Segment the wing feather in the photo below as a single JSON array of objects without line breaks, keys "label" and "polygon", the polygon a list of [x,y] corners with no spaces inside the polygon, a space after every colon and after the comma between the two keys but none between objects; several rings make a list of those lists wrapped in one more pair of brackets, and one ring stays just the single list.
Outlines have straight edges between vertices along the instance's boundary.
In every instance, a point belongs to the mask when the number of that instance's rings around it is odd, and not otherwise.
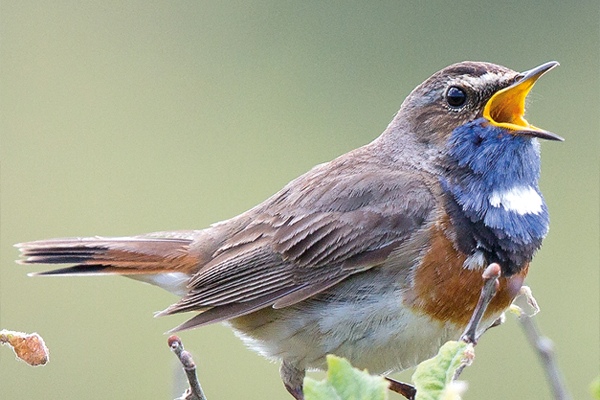
[{"label": "wing feather", "polygon": [[266,202],[231,221],[236,224],[235,233],[229,235],[214,253],[213,258],[192,277],[189,284],[189,294],[160,314],[169,314],[194,310],[202,312],[176,329],[185,329],[208,323],[237,317],[268,306],[279,308],[290,306],[324,291],[351,275],[383,264],[394,250],[403,245],[417,232],[431,222],[435,209],[434,199],[436,186],[432,177],[415,180],[413,174],[401,170],[385,169],[376,174],[362,175],[355,170],[343,177],[320,173],[308,174],[296,180]]}]

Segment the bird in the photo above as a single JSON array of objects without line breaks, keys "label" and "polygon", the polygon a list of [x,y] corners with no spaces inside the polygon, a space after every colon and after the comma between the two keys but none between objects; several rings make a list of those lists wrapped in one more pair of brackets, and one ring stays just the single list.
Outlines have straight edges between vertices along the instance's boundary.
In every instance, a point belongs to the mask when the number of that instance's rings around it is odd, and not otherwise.
[{"label": "bird", "polygon": [[562,141],[560,136],[530,124],[525,118],[525,99],[538,78],[559,64],[552,61],[521,73],[493,63],[465,61],[443,68],[418,85],[405,99],[384,132],[370,143],[310,169],[260,204],[235,217],[198,230],[156,232],[128,237],[77,237],[34,241],[15,245],[21,251],[21,264],[65,264],[69,266],[32,275],[120,275],[161,287],[181,297],[158,315],[194,312],[194,316],[172,331],[184,330],[219,322],[227,324],[248,347],[270,359],[281,362],[280,375],[287,391],[296,399],[303,399],[303,380],[307,370],[324,369],[327,353],[344,357],[356,366],[380,374],[407,369],[432,356],[445,341],[459,338],[476,306],[483,283],[481,272],[493,262],[501,266],[499,289],[484,315],[481,328],[488,328],[508,308],[522,286],[532,260],[549,230],[549,213],[538,184],[540,173],[540,139]]}]

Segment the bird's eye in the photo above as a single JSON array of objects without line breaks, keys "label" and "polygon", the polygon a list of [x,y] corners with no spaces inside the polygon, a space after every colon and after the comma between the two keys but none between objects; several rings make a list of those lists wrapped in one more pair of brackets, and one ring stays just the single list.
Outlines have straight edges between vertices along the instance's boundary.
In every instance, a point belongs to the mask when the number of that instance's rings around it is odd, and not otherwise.
[{"label": "bird's eye", "polygon": [[446,95],[446,102],[452,107],[456,108],[462,106],[466,102],[467,96],[464,90],[456,86],[452,86],[447,90]]}]

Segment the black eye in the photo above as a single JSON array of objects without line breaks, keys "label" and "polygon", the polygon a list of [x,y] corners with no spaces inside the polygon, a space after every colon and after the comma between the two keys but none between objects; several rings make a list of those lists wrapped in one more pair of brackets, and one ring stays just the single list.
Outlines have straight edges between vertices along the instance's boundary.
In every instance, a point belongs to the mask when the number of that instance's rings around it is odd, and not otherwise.
[{"label": "black eye", "polygon": [[458,87],[453,86],[448,89],[446,93],[446,100],[448,104],[452,107],[460,107],[466,102],[467,96],[464,90]]}]

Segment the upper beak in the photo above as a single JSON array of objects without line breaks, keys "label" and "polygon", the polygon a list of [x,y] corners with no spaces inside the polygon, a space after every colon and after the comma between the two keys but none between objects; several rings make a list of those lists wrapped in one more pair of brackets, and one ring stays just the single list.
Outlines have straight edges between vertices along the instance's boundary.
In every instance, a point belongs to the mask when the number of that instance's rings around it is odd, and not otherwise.
[{"label": "upper beak", "polygon": [[525,108],[525,100],[528,94],[535,83],[541,76],[560,64],[555,61],[551,61],[530,70],[524,72],[519,75],[519,79],[511,85],[497,92],[489,99],[484,108],[483,112],[483,116],[494,125],[508,129],[517,134],[537,137],[543,139],[563,141],[564,139],[555,134],[536,127],[528,123],[524,118]]}]

